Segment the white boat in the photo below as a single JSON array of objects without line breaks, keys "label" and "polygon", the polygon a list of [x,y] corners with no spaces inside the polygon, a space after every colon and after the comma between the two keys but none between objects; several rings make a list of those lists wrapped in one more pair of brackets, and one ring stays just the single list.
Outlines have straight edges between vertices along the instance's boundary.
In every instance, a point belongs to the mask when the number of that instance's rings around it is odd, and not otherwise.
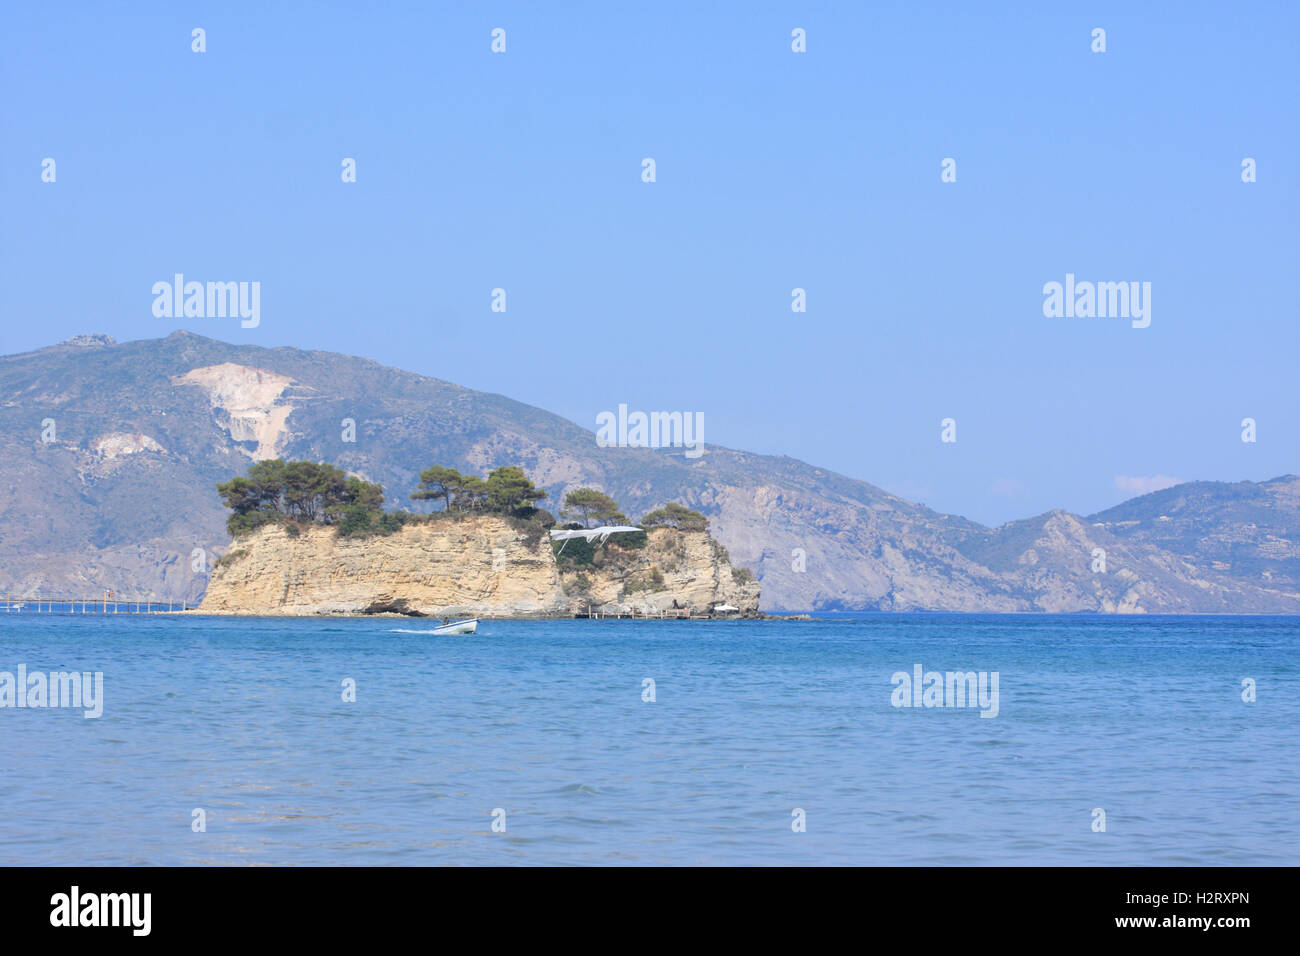
[{"label": "white boat", "polygon": [[451,622],[434,628],[430,633],[438,635],[451,635],[474,634],[476,631],[478,619],[467,620]]}]

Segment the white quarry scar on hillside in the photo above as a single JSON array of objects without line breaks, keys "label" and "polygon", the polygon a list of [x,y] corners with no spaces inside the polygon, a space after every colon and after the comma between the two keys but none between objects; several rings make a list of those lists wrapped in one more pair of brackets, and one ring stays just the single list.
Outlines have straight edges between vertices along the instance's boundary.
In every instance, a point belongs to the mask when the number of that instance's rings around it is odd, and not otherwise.
[{"label": "white quarry scar on hillside", "polygon": [[295,406],[285,398],[285,390],[299,385],[292,378],[269,370],[227,363],[222,364],[198,368],[172,378],[172,385],[196,385],[205,392],[214,410],[214,418],[234,442],[256,442],[258,446],[251,452],[240,448],[256,462],[277,457],[289,439],[287,420]]}]

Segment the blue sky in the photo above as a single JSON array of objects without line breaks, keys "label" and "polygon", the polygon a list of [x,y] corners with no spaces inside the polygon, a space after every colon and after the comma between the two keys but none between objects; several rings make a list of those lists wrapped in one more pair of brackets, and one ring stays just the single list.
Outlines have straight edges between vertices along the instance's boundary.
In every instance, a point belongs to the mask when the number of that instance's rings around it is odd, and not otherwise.
[{"label": "blue sky", "polygon": [[[1296,4],[798,3],[511,4],[467,2],[411,4],[129,4],[46,4],[9,8],[0,41],[0,352],[24,352],[85,331],[148,339],[183,327],[224,340],[345,352],[537,404],[593,429],[597,413],[618,408],[702,411],[707,442],[800,458],[989,524],[1060,507],[1087,514],[1121,500],[1153,478],[1263,479],[1300,470],[1296,390],[1300,66],[1292,45],[1300,20]],[[261,282],[261,325],[243,330],[236,319],[156,319],[151,286],[178,271],[189,279]],[[1151,327],[1136,330],[1123,318],[1044,318],[1042,286],[1069,273],[1082,280],[1151,282]],[[340,182],[342,158],[356,158],[357,183]],[[792,288],[807,289],[807,313],[790,311]],[[957,443],[939,441],[943,418],[957,420]],[[1241,442],[1242,418],[1258,421],[1258,442]],[[507,313],[489,311],[495,287],[507,289]],[[1258,182],[1241,182],[1242,158],[1256,159]],[[793,28],[807,30],[807,53],[790,51]],[[940,182],[940,162],[956,159],[957,182]],[[206,29],[207,52],[191,52],[192,28]],[[641,182],[642,158],[655,158],[657,182]],[[43,158],[56,159],[57,182],[41,182]],[[1091,52],[1093,28],[1106,29],[1106,53]],[[506,53],[490,52],[495,27],[506,29]]]}]

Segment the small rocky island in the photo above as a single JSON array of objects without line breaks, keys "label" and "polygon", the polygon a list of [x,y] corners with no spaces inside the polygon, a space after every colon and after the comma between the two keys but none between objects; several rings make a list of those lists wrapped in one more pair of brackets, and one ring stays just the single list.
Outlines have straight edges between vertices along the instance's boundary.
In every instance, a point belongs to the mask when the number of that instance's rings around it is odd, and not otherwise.
[{"label": "small rocky island", "polygon": [[[706,517],[674,502],[643,517],[636,532],[623,532],[604,539],[552,541],[549,532],[558,525],[554,516],[534,504],[544,496],[518,467],[505,466],[482,478],[439,466],[425,470],[413,498],[441,502],[442,509],[426,514],[382,510],[383,489],[326,464],[273,460],[253,464],[248,475],[218,486],[232,513],[227,526],[235,540],[214,569],[198,613],[265,615],[358,615],[392,613],[416,616],[560,616],[581,615],[655,617],[758,616],[759,584],[747,569],[733,567],[725,549],[708,534]],[[565,496],[564,530],[629,524],[614,501],[596,489],[578,489]]]}]

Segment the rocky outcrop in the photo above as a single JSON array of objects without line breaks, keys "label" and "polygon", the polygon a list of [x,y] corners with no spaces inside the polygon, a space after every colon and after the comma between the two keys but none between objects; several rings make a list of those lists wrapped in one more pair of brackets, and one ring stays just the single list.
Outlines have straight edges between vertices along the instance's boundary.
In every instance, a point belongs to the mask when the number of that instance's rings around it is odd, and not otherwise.
[{"label": "rocky outcrop", "polygon": [[90,443],[90,449],[99,456],[110,459],[146,451],[165,453],[165,449],[148,435],[136,433],[113,433],[98,437]]},{"label": "rocky outcrop", "polygon": [[761,587],[745,569],[734,568],[725,549],[704,531],[685,532],[663,528],[649,531],[645,548],[625,551],[614,545],[597,552],[598,563],[588,567],[566,568],[561,575],[561,584],[571,608],[655,614],[687,608],[697,615],[719,605],[730,605],[746,615],[757,611]]},{"label": "rocky outcrop", "polygon": [[199,613],[290,615],[393,613],[438,616],[516,616],[560,614],[586,610],[656,614],[675,607],[703,615],[718,604],[730,604],[749,614],[758,610],[759,586],[732,568],[724,550],[705,533],[661,529],[650,532],[645,547],[631,552],[608,546],[599,551],[599,563],[561,572],[548,537],[535,538],[499,516],[414,521],[390,535],[352,538],[338,536],[332,528],[268,526],[240,538],[213,571]]}]

